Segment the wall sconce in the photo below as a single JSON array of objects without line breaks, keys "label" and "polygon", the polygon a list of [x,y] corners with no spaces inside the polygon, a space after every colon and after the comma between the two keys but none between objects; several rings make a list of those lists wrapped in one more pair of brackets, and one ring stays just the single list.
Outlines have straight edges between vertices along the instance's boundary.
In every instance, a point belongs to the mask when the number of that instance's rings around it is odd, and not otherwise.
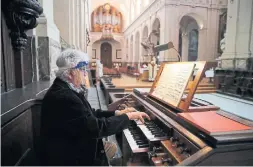
[{"label": "wall sconce", "polygon": [[234,2],[234,0],[230,0],[230,3],[233,4]]}]

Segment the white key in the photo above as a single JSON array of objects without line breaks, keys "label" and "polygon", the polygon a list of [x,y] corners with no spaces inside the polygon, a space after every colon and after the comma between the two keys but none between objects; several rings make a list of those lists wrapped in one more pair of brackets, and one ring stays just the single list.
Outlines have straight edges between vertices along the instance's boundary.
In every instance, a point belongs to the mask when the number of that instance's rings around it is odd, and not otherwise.
[{"label": "white key", "polygon": [[139,148],[136,142],[132,136],[131,131],[130,133],[129,129],[124,129],[126,130],[123,130],[125,136],[128,142],[133,153],[143,152],[147,152],[148,150],[148,148]]},{"label": "white key", "polygon": [[138,125],[144,134],[149,140],[155,138],[155,137],[149,130],[146,126],[147,125]]}]

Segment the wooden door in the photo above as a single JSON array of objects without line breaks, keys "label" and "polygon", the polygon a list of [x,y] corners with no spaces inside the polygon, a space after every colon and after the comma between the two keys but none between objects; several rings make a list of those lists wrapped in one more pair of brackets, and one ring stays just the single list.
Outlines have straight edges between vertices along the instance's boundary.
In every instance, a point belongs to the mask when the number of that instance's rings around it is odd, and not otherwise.
[{"label": "wooden door", "polygon": [[112,48],[111,44],[110,44],[106,42],[107,43],[103,43],[101,46],[101,63],[102,63],[104,67],[112,68]]}]

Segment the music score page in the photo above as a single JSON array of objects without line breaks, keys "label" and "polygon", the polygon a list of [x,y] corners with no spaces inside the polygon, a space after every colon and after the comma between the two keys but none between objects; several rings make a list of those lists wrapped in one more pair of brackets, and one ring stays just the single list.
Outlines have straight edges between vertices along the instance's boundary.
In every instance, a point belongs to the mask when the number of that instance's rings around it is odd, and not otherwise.
[{"label": "music score page", "polygon": [[180,103],[181,99],[189,80],[194,69],[195,64],[193,63],[181,64],[175,63],[177,64],[165,64],[165,65],[159,79],[158,80],[154,89],[152,95],[174,106],[178,107],[179,103]]}]

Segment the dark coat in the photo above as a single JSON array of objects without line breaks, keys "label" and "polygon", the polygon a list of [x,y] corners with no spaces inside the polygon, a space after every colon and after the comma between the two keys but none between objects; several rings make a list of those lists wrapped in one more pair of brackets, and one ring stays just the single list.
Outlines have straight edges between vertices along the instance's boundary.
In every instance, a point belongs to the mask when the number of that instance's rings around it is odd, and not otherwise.
[{"label": "dark coat", "polygon": [[103,112],[100,110],[96,110],[92,109],[88,101],[81,95],[70,89],[67,83],[57,78],[56,78],[53,84],[44,97],[42,105],[41,126],[42,148],[43,165],[54,165],[61,166],[65,165],[69,166],[80,165],[84,166],[99,165],[105,165],[103,163],[105,156],[102,143],[102,138],[120,132],[128,127],[129,122],[128,116],[124,114],[120,116],[114,116],[114,112]]}]

